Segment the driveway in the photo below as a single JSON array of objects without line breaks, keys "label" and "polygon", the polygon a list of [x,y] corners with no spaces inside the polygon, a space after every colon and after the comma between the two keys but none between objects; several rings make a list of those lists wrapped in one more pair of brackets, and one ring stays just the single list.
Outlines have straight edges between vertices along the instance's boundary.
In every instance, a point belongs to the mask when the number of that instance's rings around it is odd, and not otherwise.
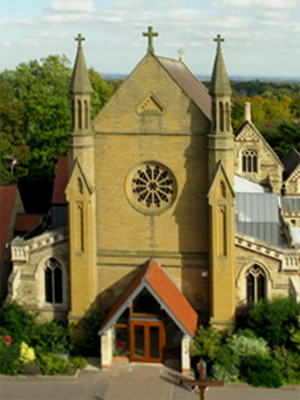
[{"label": "driveway", "polygon": [[[2,376],[0,380],[0,400],[7,400],[133,400],[199,400],[199,394],[193,393],[179,384],[181,376],[177,372],[162,365],[149,365],[133,363],[116,366],[112,369],[103,371],[93,368],[81,371],[77,378],[44,377],[40,378],[21,377],[11,378]],[[222,387],[213,387],[206,393],[206,400],[300,400],[300,386],[283,387],[279,389],[253,388],[247,385],[227,384]]]}]

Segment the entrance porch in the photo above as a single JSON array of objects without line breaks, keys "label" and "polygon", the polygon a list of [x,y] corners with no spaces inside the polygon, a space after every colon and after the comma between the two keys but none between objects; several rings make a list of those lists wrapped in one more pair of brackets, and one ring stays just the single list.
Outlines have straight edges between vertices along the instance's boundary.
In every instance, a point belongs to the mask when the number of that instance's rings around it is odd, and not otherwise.
[{"label": "entrance porch", "polygon": [[124,356],[130,361],[149,363],[164,363],[170,366],[177,364],[182,372],[190,371],[190,343],[196,331],[198,316],[196,312],[185,297],[156,260],[150,260],[128,286],[108,312],[107,317],[99,332],[101,339],[101,368],[111,368],[114,356]]}]

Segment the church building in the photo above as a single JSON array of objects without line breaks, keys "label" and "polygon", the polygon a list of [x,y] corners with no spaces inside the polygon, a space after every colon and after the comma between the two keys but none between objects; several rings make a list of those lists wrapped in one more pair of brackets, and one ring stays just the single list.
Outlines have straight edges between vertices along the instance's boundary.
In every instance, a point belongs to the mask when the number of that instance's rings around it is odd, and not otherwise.
[{"label": "church building", "polygon": [[209,323],[221,330],[233,325],[237,307],[282,294],[300,300],[300,156],[294,149],[282,162],[251,121],[250,103],[245,105],[245,123],[234,133],[231,124],[231,90],[221,46],[224,40],[217,34],[215,59],[209,92],[182,61],[156,56],[152,39],[158,35],[151,27],[143,34],[149,43],[146,54],[122,85],[92,121],[90,115],[92,90],[83,51],[83,38],[79,34],[77,53],[70,89],[72,104],[73,125],[69,133],[69,154],[58,160],[52,200],[51,224],[42,232],[33,231],[22,237],[15,238],[11,247],[12,272],[9,281],[9,300],[14,299],[32,309],[40,311],[40,317],[45,320],[57,319],[77,322],[96,306],[106,310],[105,321],[99,323],[101,366],[106,369],[112,365],[114,355],[124,355],[132,361],[147,362],[179,363],[182,371],[190,369],[190,346],[198,325]]}]

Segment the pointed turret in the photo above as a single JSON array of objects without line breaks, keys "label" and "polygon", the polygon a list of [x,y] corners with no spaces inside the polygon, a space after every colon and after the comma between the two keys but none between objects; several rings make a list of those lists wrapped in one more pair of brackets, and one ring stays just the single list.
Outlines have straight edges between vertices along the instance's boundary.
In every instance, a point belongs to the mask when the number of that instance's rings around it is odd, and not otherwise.
[{"label": "pointed turret", "polygon": [[221,44],[224,41],[219,34],[214,40],[217,42],[217,50],[211,82],[210,92],[212,104],[211,119],[211,130],[208,136],[209,162],[209,179],[211,183],[212,181],[219,161],[222,161],[224,167],[228,175],[231,184],[233,184],[233,135],[231,123],[231,89],[222,53]]},{"label": "pointed turret", "polygon": [[92,89],[86,65],[84,56],[82,42],[86,39],[79,34],[75,40],[78,41],[78,45],[77,54],[73,71],[72,79],[70,87],[70,93],[73,95],[78,94],[76,95],[90,94],[92,93]]},{"label": "pointed turret", "polygon": [[221,42],[225,40],[218,35],[215,40],[217,44],[217,51],[212,76],[210,92],[212,104],[211,130],[208,135],[209,177],[210,190],[208,195],[210,208],[210,283],[211,287],[210,306],[210,322],[220,329],[231,325],[234,318],[235,304],[234,266],[236,262],[235,249],[235,229],[234,220],[235,216],[234,199],[234,137],[231,125],[231,88],[226,70],[221,47]]},{"label": "pointed turret", "polygon": [[82,44],[85,39],[79,34],[75,40],[79,43],[70,87],[70,92],[72,99],[72,110],[73,126],[69,136],[69,169],[70,177],[66,191],[68,206],[69,253],[69,284],[70,304],[69,321],[78,323],[80,319],[91,306],[95,298],[96,244],[96,220],[95,215],[96,203],[94,186],[95,182],[94,176],[95,164],[94,133],[92,129],[90,113],[92,89],[85,61]]},{"label": "pointed turret", "polygon": [[225,40],[219,35],[216,36],[218,37],[213,40],[217,42],[217,52],[211,81],[210,94],[212,97],[219,96],[230,96],[232,91],[231,88],[225,65],[222,52],[221,43]]},{"label": "pointed turret", "polygon": [[90,182],[93,182],[94,176],[94,165],[93,167],[94,151],[94,138],[91,126],[91,119],[90,115],[92,87],[89,78],[84,56],[82,42],[85,40],[80,33],[75,39],[78,43],[77,53],[70,87],[70,92],[72,100],[72,130],[69,137],[69,169],[70,175],[75,161],[77,158],[84,170],[89,177]]}]

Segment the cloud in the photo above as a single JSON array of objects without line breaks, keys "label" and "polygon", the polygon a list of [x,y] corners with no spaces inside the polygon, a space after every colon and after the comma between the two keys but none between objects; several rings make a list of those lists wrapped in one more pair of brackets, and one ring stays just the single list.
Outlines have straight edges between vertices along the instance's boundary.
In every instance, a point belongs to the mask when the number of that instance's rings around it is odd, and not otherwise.
[{"label": "cloud", "polygon": [[249,9],[252,11],[256,11],[262,9],[288,9],[297,7],[297,0],[219,0],[213,3],[213,7],[227,9],[225,8],[245,9]]},{"label": "cloud", "polygon": [[75,13],[84,12],[88,13],[89,12],[94,12],[95,10],[94,2],[91,0],[84,0],[86,1],[78,0],[67,0],[63,1],[54,1],[47,6],[45,8],[46,11],[59,12],[71,12]]}]

